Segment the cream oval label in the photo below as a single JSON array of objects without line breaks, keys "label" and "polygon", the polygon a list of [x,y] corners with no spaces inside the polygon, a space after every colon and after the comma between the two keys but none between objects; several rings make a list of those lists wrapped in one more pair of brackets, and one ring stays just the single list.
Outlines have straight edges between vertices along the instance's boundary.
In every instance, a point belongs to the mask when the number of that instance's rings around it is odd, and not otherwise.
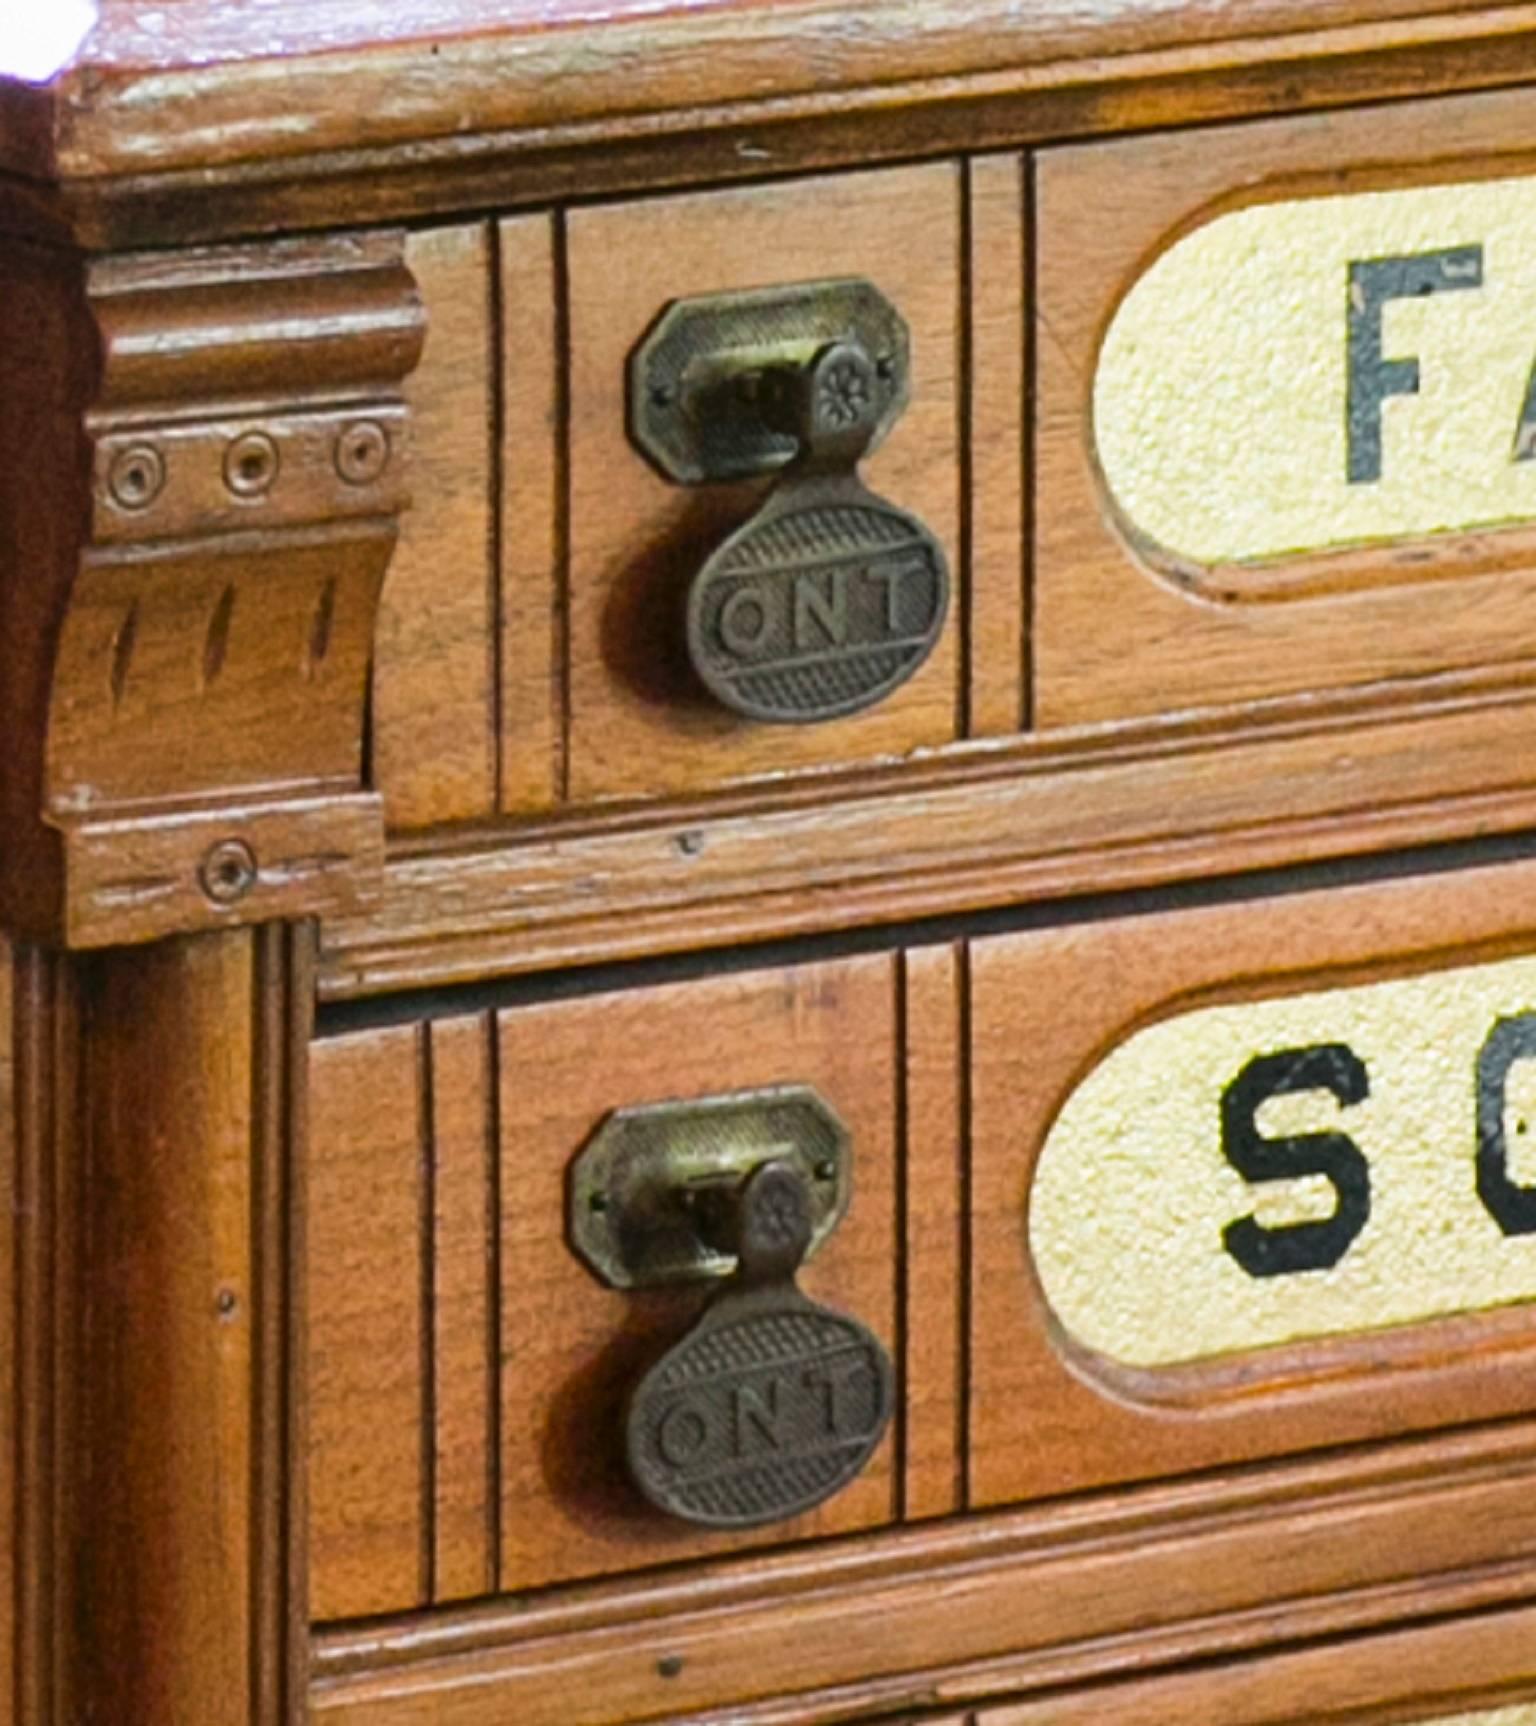
[{"label": "cream oval label", "polygon": [[1057,1321],[1076,1344],[1131,1367],[1163,1367],[1298,1341],[1374,1330],[1536,1300],[1536,956],[1266,1000],[1202,1006],[1141,1028],[1107,1053],[1066,1099],[1046,1136],[1028,1198],[1028,1239],[1035,1269]]},{"label": "cream oval label", "polygon": [[1536,1726],[1536,1703],[1525,1703],[1486,1712],[1470,1713],[1423,1722],[1421,1726]]},{"label": "cream oval label", "polygon": [[1159,254],[1125,294],[1102,343],[1093,392],[1094,438],[1103,479],[1131,537],[1183,569],[1253,563],[1536,521],[1536,176],[1309,197],[1254,204],[1216,215]]}]

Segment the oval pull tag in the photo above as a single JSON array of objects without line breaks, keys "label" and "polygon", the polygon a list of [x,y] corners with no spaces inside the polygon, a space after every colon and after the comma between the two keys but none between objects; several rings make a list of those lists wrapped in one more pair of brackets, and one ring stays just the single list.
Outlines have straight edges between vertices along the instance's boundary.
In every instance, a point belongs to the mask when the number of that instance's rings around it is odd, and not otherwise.
[{"label": "oval pull tag", "polygon": [[937,538],[916,518],[875,496],[853,475],[832,479],[811,475],[785,480],[762,510],[720,546],[695,579],[689,598],[688,637],[693,663],[702,681],[719,700],[744,716],[771,722],[812,722],[846,715],[877,703],[915,673],[932,651],[942,631],[950,590],[947,563]]},{"label": "oval pull tag", "polygon": [[878,1340],[857,1320],[822,1307],[794,1290],[742,1291],[728,1289],[710,1307],[696,1327],[645,1376],[632,1398],[627,1437],[631,1475],[654,1506],[691,1522],[726,1528],[748,1528],[794,1518],[816,1507],[854,1479],[878,1448],[895,1403],[890,1362]]}]

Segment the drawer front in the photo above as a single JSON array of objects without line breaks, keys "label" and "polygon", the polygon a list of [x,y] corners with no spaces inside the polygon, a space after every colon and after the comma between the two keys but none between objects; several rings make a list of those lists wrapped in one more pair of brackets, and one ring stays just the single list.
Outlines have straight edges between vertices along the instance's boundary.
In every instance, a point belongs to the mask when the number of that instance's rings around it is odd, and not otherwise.
[{"label": "drawer front", "polygon": [[[685,626],[689,587],[705,561],[766,495],[767,482],[678,485],[659,474],[632,442],[626,384],[630,355],[670,304],[702,296],[847,278],[870,280],[907,322],[911,337],[910,402],[866,468],[870,488],[927,524],[958,568],[960,503],[959,334],[964,322],[960,256],[962,178],[958,164],[945,164],[573,211],[568,218],[571,353],[570,790],[575,799],[692,790],[765,773],[893,756],[954,738],[960,673],[959,629],[951,621],[923,668],[866,714],[825,724],[753,724],[712,700],[689,665]],[[825,612],[801,617],[795,653],[827,653],[840,623]],[[811,570],[848,546],[834,539],[797,548]],[[800,598],[830,599],[824,585]]]},{"label": "drawer front", "polygon": [[[912,918],[1530,828],[1529,706],[1536,697],[1536,404],[1526,330],[1536,325],[1535,182],[1523,92],[1502,91],[1364,110],[544,210],[412,235],[407,256],[427,303],[427,354],[410,384],[416,500],[384,593],[372,707],[374,772],[394,830],[465,824],[461,844],[397,861],[375,906],[327,925],[326,992],[342,994],[848,927],[896,914]],[[885,298],[911,331],[909,399],[860,469],[869,488],[931,528],[953,580],[950,607],[928,659],[868,710],[789,725],[745,716],[709,692],[690,659],[688,593],[705,564],[775,491],[773,478],[680,484],[640,449],[635,363],[680,306],[858,279]],[[808,639],[845,629],[836,582],[818,572],[776,592]]]},{"label": "drawer front", "polygon": [[[1529,917],[1536,867],[1525,862],[1026,925],[928,946],[486,1008],[362,1027],[342,1014],[315,1045],[311,1251],[314,1598],[317,1618],[347,1619],[636,1570],[660,1563],[1032,1501],[1511,1416],[1536,1406],[1536,934]],[[786,1086],[812,1086],[851,1134],[854,1204],[804,1270],[806,1293],[864,1322],[893,1354],[899,1391],[894,1429],[857,1478],[817,1510],[744,1533],[707,1532],[646,1508],[623,1463],[626,1398],[705,1306],[707,1290],[665,1285],[626,1293],[600,1282],[570,1204],[582,1202],[578,1162],[616,1111]]]},{"label": "drawer front", "polygon": [[971,951],[973,1241],[969,1467],[973,1505],[991,1505],[1530,1410],[1536,1345],[1536,1109],[1536,943],[1528,916],[1531,871],[1525,865],[1095,921],[980,940]]},{"label": "drawer front", "polygon": [[820,1510],[748,1534],[707,1532],[649,1509],[624,1471],[625,1402],[649,1368],[686,1330],[706,1299],[696,1284],[623,1292],[603,1285],[568,1243],[567,1205],[572,1164],[613,1110],[787,1085],[810,1086],[844,1124],[851,1145],[852,1203],[800,1278],[805,1294],[861,1321],[892,1351],[898,1342],[897,1172],[906,1157],[897,1050],[897,957],[874,956],[351,1031],[315,1044],[311,1254],[312,1606],[318,1619],[354,1618],[889,1523],[899,1511],[895,1434]]},{"label": "drawer front", "polygon": [[1046,151],[1038,158],[1038,381],[1035,689],[1037,721],[1054,727],[1257,702],[1527,662],[1536,650],[1536,580],[1529,559],[1536,520],[1532,316],[1536,306],[1536,253],[1523,212],[1536,198],[1520,101],[1499,95]]}]

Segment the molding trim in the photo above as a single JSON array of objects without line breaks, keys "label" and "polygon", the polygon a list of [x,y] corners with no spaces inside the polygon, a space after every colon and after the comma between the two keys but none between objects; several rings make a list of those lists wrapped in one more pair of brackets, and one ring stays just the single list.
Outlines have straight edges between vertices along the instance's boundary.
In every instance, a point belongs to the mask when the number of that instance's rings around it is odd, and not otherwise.
[{"label": "molding trim", "polygon": [[[430,1716],[436,1726],[590,1726],[615,1719],[753,1723],[830,1722],[907,1708],[966,1704],[1391,1626],[1397,1643],[1456,1632],[1445,1619],[1529,1601],[1536,1540],[1536,1426],[1523,1422],[1476,1431],[920,1528],[485,1606],[320,1632],[312,1697],[316,1726],[401,1726]],[[1481,1687],[1536,1683],[1530,1607],[1482,1621],[1481,1658],[1459,1668]],[[1496,1560],[1488,1561],[1491,1528],[1500,1529]]]},{"label": "molding trim", "polygon": [[11,524],[13,578],[0,588],[0,709],[20,752],[0,767],[0,811],[16,841],[0,859],[0,923],[27,937],[80,948],[360,907],[376,884],[383,854],[381,804],[364,783],[364,718],[377,603],[407,497],[409,422],[401,385],[422,352],[425,315],[395,232],[94,261],[13,244],[0,259],[7,347],[0,512]]},{"label": "molding trim", "polygon": [[352,998],[687,951],[968,914],[1073,896],[1523,832],[1536,820],[1536,785],[1524,755],[1536,699],[1526,667],[1430,679],[1407,690],[1317,698],[1301,716],[1291,702],[1244,710],[1238,724],[1221,714],[1056,731],[948,751],[942,761],[772,788],[420,839],[392,847],[381,894],[363,913],[326,924],[321,979],[324,999]]},{"label": "molding trim", "polygon": [[278,0],[255,10],[184,0],[152,36],[129,0],[118,0],[71,66],[50,86],[0,80],[0,227],[104,248],[326,226],[343,207],[353,222],[392,221],[475,208],[543,205],[564,196],[773,175],[911,156],[994,149],[1052,140],[1508,86],[1529,79],[1536,64],[1531,0],[1248,0],[1239,11],[1204,0],[1038,0],[777,0],[773,3],[613,4],[559,10],[518,0],[441,0],[397,7],[382,38],[376,8]]}]

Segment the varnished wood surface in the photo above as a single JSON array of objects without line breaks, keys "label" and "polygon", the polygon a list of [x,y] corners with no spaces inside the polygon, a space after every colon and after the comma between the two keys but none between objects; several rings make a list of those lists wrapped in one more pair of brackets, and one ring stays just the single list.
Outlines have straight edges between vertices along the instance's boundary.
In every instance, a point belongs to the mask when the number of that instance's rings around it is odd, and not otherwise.
[{"label": "varnished wood surface", "polygon": [[415,452],[411,500],[384,586],[375,634],[371,716],[372,771],[377,784],[387,785],[391,823],[407,829],[483,815],[496,807],[495,669],[498,582],[494,569],[493,489],[498,465],[493,443],[499,375],[491,228],[475,224],[419,233],[408,240],[404,258],[424,300],[427,335],[421,361],[405,387]]},{"label": "varnished wood surface", "polygon": [[569,495],[568,380],[564,364],[563,231],[556,215],[536,214],[503,221],[499,231],[498,300],[501,309],[500,514],[496,531],[500,556],[499,809],[506,814],[541,812],[557,804],[565,794],[568,775],[568,587]]},{"label": "varnished wood surface", "polygon": [[1237,12],[1212,0],[1055,0],[1042,8],[903,0],[796,0],[669,8],[653,19],[599,17],[557,28],[518,29],[482,0],[418,5],[380,42],[379,10],[358,2],[351,31],[327,34],[330,7],[227,8],[181,0],[155,46],[129,6],[114,12],[78,65],[47,91],[13,84],[0,91],[0,157],[19,177],[0,181],[0,226],[118,246],[334,225],[340,207],[349,223],[543,203],[556,196],[716,181],[1223,118],[1513,84],[1536,74],[1531,5],[1395,0],[1262,0]]},{"label": "varnished wood surface", "polygon": [[903,1300],[902,1327],[903,1436],[902,1515],[911,1522],[951,1514],[965,1507],[968,1434],[967,1375],[969,1362],[964,1277],[969,1230],[960,1198],[965,1182],[964,1124],[969,1083],[966,1029],[966,952],[960,943],[909,950],[901,956],[900,1049],[905,1151],[897,1197],[904,1224],[898,1246]]},{"label": "varnished wood surface", "polygon": [[[967,164],[803,180],[796,185],[523,216],[499,224],[495,252],[484,225],[427,230],[408,241],[405,258],[423,293],[429,334],[424,360],[405,387],[415,455],[413,497],[381,599],[371,706],[371,767],[394,832],[728,784],[903,757],[967,735],[1014,735],[1027,710],[1024,442],[1030,385],[1025,365],[1026,169],[1021,156],[1008,153]],[[866,468],[869,484],[937,532],[953,567],[955,597],[939,649],[915,679],[868,713],[817,726],[753,727],[704,693],[684,653],[685,592],[708,553],[764,499],[768,484],[683,488],[662,480],[627,437],[626,359],[665,305],[691,293],[855,274],[874,279],[909,323],[915,346],[911,405]]]},{"label": "varnished wood surface", "polygon": [[[0,853],[0,914],[11,931],[74,947],[109,945],[314,911],[368,893],[382,854],[382,805],[364,785],[364,708],[379,592],[404,504],[408,419],[397,388],[421,350],[422,315],[399,235],[374,234],[87,262],[18,245],[0,257],[1,389],[8,405],[0,453],[8,568],[0,585],[0,694],[10,757],[0,788],[7,843]],[[364,463],[350,468],[348,452],[360,438]]]},{"label": "varnished wood surface", "polygon": [[1025,1513],[908,1531],[462,1613],[409,1618],[322,1634],[317,1647],[315,1718],[329,1726],[500,1726],[510,1713],[529,1726],[599,1726],[656,1719],[802,1726],[1030,1692],[1047,1708],[1068,1686],[1329,1638],[1347,1680],[1349,1632],[1445,1623],[1434,1658],[1418,1669],[1399,1651],[1399,1679],[1451,1671],[1459,1683],[1536,1684],[1530,1578],[1536,1539],[1531,1482],[1536,1453],[1529,1424],[1484,1431],[1058,1504]]},{"label": "varnished wood surface", "polygon": [[24,1421],[17,1450],[18,1720],[41,1726],[115,1717],[234,1726],[292,1717],[305,1677],[297,1382],[302,1370],[294,1267],[304,1208],[298,1119],[307,994],[302,942],[278,930],[195,938],[73,967],[27,952],[18,961],[16,1163],[20,1196],[18,1385]]},{"label": "varnished wood surface", "polygon": [[1304,717],[1253,711],[1242,728],[1178,721],[1072,731],[968,750],[961,759],[706,803],[677,803],[521,828],[442,835],[395,850],[376,912],[328,922],[320,988],[329,999],[889,922],[1527,829],[1536,817],[1524,751],[1534,700],[1524,678],[1448,679],[1432,700],[1313,701]]},{"label": "varnished wood surface", "polygon": [[[128,0],[106,0],[101,23],[50,89],[6,86],[0,114],[0,165],[31,174],[92,175],[234,161],[672,109],[694,102],[838,97],[907,81],[1036,69],[1171,51],[1202,55],[1210,65],[1296,55],[1299,38],[1315,58],[1340,50],[1357,32],[1435,34],[1512,33],[1528,23],[1529,7],[1467,0],[1253,0],[1238,17],[1218,0],[1055,0],[1023,10],[1002,0],[962,5],[893,0],[594,0],[554,8],[528,0],[420,0],[390,15],[365,0],[315,7],[292,0],[255,9],[184,0],[158,10],[153,26]],[[282,104],[267,99],[270,65],[284,63]]]},{"label": "varnished wood surface", "polygon": [[[870,928],[1225,873],[1532,829],[1531,690],[1522,626],[1396,597],[1364,645],[1302,630],[1239,653],[1175,631],[1162,658],[1101,577],[1098,500],[1076,474],[1091,328],[1131,265],[1201,191],[1368,158],[1491,171],[1524,148],[1536,15],[1528,0],[574,0],[107,4],[98,32],[50,88],[0,87],[0,223],[3,283],[0,638],[5,933],[109,947],[99,960],[18,950],[12,1136],[0,1149],[0,1515],[0,1691],[20,1726],[296,1726],[319,1617],[314,1719],[335,1726],[805,1725],[880,1717],[948,1726],[1388,1724],[1533,1692],[1536,1452],[1522,1313],[1308,1355],[1339,1376],[1156,1424],[1017,1343],[1017,1141],[1039,1101],[1014,1058],[1023,1026],[1053,1070],[1201,966],[1178,918],[959,941],[955,923],[879,952]],[[709,761],[673,710],[632,711],[647,631],[602,592],[647,522],[681,569],[687,516],[624,478],[621,359],[664,300],[690,288],[812,274],[834,250],[894,279],[922,335],[918,400],[871,476],[936,521],[967,580],[930,687],[869,722],[870,747],[738,737]],[[809,1076],[836,1094],[865,1147],[856,1212],[807,1276],[893,1343],[903,1375],[902,1421],[868,1476],[814,1520],[730,1547],[637,1518],[601,1447],[629,1373],[692,1306],[600,1290],[564,1245],[560,1172],[605,1108],[662,1094]],[[1291,909],[1278,956],[1239,909],[1200,911],[1201,942],[1262,972],[1527,939],[1495,906],[1509,880],[1464,856],[1455,874],[1384,894],[1412,909],[1372,922],[1363,888]],[[861,946],[585,997],[433,1003],[434,1016],[309,1042],[308,933],[231,926],[322,911],[330,999],[857,929]],[[418,437],[417,498],[373,629],[405,488],[353,486],[327,443],[339,406]],[[112,493],[118,455],[142,435],[193,456],[147,513]],[[260,853],[262,893],[234,911],[198,886],[201,860],[235,833]],[[279,445],[285,477],[268,504],[228,483],[225,443],[255,430]],[[1036,428],[1033,365],[1079,373]],[[1493,617],[1525,581],[1518,567],[1479,579]],[[305,1245],[306,1116],[313,1112],[316,1235]],[[329,237],[201,251],[198,242],[309,230]],[[1217,694],[1223,721],[1174,712]]]},{"label": "varnished wood surface", "polygon": [[630,442],[626,409],[626,360],[669,302],[699,294],[844,277],[868,277],[901,309],[913,336],[911,401],[889,437],[862,468],[870,488],[922,519],[944,546],[960,588],[967,578],[959,557],[961,333],[968,315],[961,291],[961,175],[957,163],[577,210],[567,216],[571,387],[569,618],[570,797],[576,804],[623,796],[675,794],[739,780],[896,757],[948,742],[958,733],[961,669],[957,627],[948,628],[926,664],[902,687],[862,714],[818,725],[751,725],[705,694],[687,661],[684,623],[689,584],[708,556],[752,514],[768,485],[680,487],[663,479]]},{"label": "varnished wood surface", "polygon": [[1132,1030],[1166,1015],[1173,1001],[1247,1000],[1458,965],[1531,947],[1524,909],[1536,884],[1536,867],[1520,864],[1197,909],[979,939],[969,953],[971,1023],[970,1503],[976,1507],[1218,1465],[1271,1448],[1330,1445],[1428,1425],[1528,1412],[1536,1327],[1528,1306],[1299,1344],[1152,1373],[1114,1366],[1075,1347],[1051,1310],[1025,1243],[1026,1202],[1050,1125],[1084,1075]]},{"label": "varnished wood surface", "polygon": [[430,1547],[422,1512],[429,1457],[424,1405],[426,1275],[422,1255],[425,1183],[420,1134],[420,1052],[415,1031],[406,1028],[377,1038],[374,1061],[361,1061],[341,1042],[313,1051],[311,1121],[313,1215],[309,1232],[311,1502],[311,1613],[365,1616],[402,1597],[417,1602],[430,1598]]},{"label": "varnished wood surface", "polygon": [[965,531],[961,630],[966,671],[964,736],[1009,736],[1029,727],[1030,626],[1028,534],[1033,452],[1025,447],[1033,389],[1029,340],[1031,301],[1029,282],[1033,249],[1031,172],[1024,154],[1010,152],[972,158],[967,164],[967,341],[961,371],[967,406],[961,469]]},{"label": "varnished wood surface", "polygon": [[[623,1401],[653,1359],[686,1329],[708,1293],[695,1287],[630,1294],[604,1289],[568,1247],[564,1201],[568,1167],[611,1109],[795,1082],[815,1086],[849,1127],[854,1143],[852,1211],[803,1275],[808,1292],[863,1319],[899,1355],[903,1324],[898,1283],[902,1135],[898,960],[891,954],[524,1007],[324,1038],[313,1051],[315,1188],[311,1215],[312,1595],[317,1618],[360,1617],[881,1525],[899,1513],[901,1452],[889,1441],[853,1484],[819,1512],[759,1533],[711,1536],[648,1511],[622,1472]],[[945,1391],[916,1415],[930,1512],[953,1507],[956,1378],[951,1365]],[[946,1059],[942,1020],[919,1071],[923,1156],[954,1157],[952,1030]],[[941,1350],[955,1348],[959,1311],[952,1303],[908,1372],[945,1384]],[[947,1435],[951,1501],[941,1504]]]},{"label": "varnished wood surface", "polygon": [[[1529,950],[1536,864],[1524,861],[1207,904],[1112,914],[810,967],[782,966],[502,1009],[494,1062],[483,1016],[349,1031],[316,1048],[319,1184],[314,1216],[317,1615],[361,1617],[432,1604],[444,1506],[463,1506],[464,1530],[500,1551],[496,1585],[506,1591],[718,1551],[623,1510],[629,1491],[607,1457],[619,1418],[609,1394],[634,1377],[668,1318],[665,1299],[605,1295],[591,1284],[564,1241],[562,1175],[608,1108],[769,1083],[816,1083],[853,1128],[860,1208],[808,1279],[889,1333],[902,1368],[898,1495],[875,1518],[914,1520],[1068,1495],[1430,1428],[1529,1413],[1536,1330],[1520,1305],[1218,1359],[1161,1373],[1137,1372],[1088,1355],[1064,1335],[1028,1259],[1024,1222],[1038,1156],[1063,1100],[1108,1048],[1179,1001],[1246,1000],[1460,966]],[[499,1193],[498,1310],[483,1309],[487,1191]],[[781,1541],[846,1527],[870,1477],[823,1517],[775,1531]],[[500,1362],[499,1426],[481,1393]],[[468,1274],[456,1302],[436,1298],[445,1276]],[[486,1464],[500,1469],[500,1511],[487,1499]],[[501,1110],[493,1151],[485,1137],[491,1096]],[[895,1251],[880,1270],[856,1255]]]},{"label": "varnished wood surface", "polygon": [[1279,566],[1261,591],[1242,570],[1203,594],[1190,571],[1171,575],[1137,552],[1106,494],[1092,435],[1094,378],[1104,328],[1116,304],[1166,242],[1217,207],[1237,210],[1280,197],[1529,172],[1526,93],[1507,93],[1044,152],[1037,159],[1039,260],[1033,316],[1038,354],[1034,598],[1034,710],[1041,727],[1097,723],[1183,709],[1245,706],[1306,691],[1441,675],[1457,666],[1529,659],[1536,651],[1536,586],[1520,534],[1446,534],[1440,556],[1423,558],[1424,539],[1301,563],[1302,574]]}]

